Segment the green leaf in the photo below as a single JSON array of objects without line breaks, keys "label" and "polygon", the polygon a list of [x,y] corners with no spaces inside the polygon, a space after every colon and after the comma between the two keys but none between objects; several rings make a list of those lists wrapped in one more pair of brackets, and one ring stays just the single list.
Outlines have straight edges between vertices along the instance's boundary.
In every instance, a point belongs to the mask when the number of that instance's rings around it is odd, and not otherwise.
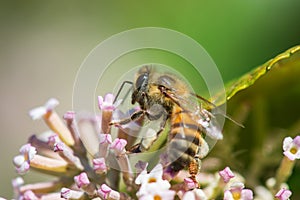
[{"label": "green leaf", "polygon": [[230,82],[232,83],[227,86],[226,92],[227,100],[231,99],[235,94],[241,91],[246,89],[251,86],[259,79],[265,75],[269,72],[275,70],[279,70],[276,68],[283,68],[281,67],[289,68],[290,72],[293,73],[293,67],[298,67],[299,69],[299,64],[300,46],[296,46],[292,48],[281,54],[270,60],[261,66],[246,74],[240,78],[236,81]]},{"label": "green leaf", "polygon": [[[278,166],[283,155],[282,144],[284,137],[289,136],[293,137],[300,134],[300,108],[299,104],[300,100],[300,46],[295,46],[265,63],[236,80],[229,83],[226,88],[227,106],[227,114],[237,121],[243,124],[245,128],[239,127],[231,122],[227,121],[223,129],[224,139],[217,144],[209,156],[219,159],[222,166],[229,166],[243,174],[246,179],[248,184],[253,187],[259,183],[263,184],[265,180],[273,176]],[[291,185],[292,189],[300,190],[299,185]],[[299,171],[296,164],[295,171]]]}]

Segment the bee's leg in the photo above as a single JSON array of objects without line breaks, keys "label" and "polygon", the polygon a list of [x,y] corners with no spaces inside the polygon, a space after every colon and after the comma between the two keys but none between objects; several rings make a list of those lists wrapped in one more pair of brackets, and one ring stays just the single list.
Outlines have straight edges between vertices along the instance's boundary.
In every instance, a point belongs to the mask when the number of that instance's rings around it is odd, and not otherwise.
[{"label": "bee's leg", "polygon": [[114,120],[109,123],[110,127],[112,125],[118,126],[130,123],[131,121],[135,121],[139,119],[143,116],[145,115],[145,111],[143,110],[138,110],[140,111],[135,111],[130,117],[118,120]]},{"label": "bee's leg", "polygon": [[169,117],[165,112],[163,115],[162,123],[161,121],[160,128],[156,134],[157,139],[159,136],[163,131],[166,125],[166,123]]},{"label": "bee's leg", "polygon": [[[146,112],[143,110],[138,110],[131,114],[131,116],[123,119],[111,121],[109,124],[110,126],[115,125],[115,126],[119,126],[130,123],[131,121],[135,121],[139,119],[144,116]],[[140,144],[136,145],[135,145],[128,151],[133,152],[141,152],[138,150],[136,150],[140,148]]]},{"label": "bee's leg", "polygon": [[197,181],[196,178],[197,175],[200,170],[201,166],[201,159],[202,159],[208,154],[209,148],[209,147],[206,141],[201,137],[200,136],[199,148],[193,160],[189,163],[188,167],[189,173],[192,176],[190,177],[199,188],[200,186]]},{"label": "bee's leg", "polygon": [[197,182],[196,177],[200,169],[201,165],[201,161],[197,155],[196,155],[192,161],[190,162],[188,168],[190,176],[191,175],[190,179],[191,178],[197,186],[199,189],[200,185],[198,184],[198,180]]},{"label": "bee's leg", "polygon": [[[160,125],[160,128],[154,137],[146,139],[142,139],[141,142],[133,146],[130,150],[131,153],[138,153],[149,149],[152,144],[156,141],[161,133],[164,129],[167,121],[168,119],[168,115],[164,114],[163,117],[162,121]],[[150,113],[145,113],[148,114]]]}]

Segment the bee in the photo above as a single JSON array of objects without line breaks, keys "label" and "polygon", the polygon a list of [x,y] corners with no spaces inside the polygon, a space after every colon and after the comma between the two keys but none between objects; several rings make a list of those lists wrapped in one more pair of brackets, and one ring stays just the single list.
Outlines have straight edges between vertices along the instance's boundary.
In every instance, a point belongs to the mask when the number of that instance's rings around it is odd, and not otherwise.
[{"label": "bee", "polygon": [[114,121],[111,121],[110,125],[122,125],[139,119],[145,117],[151,121],[161,119],[160,127],[153,140],[147,145],[142,141],[130,149],[130,153],[136,153],[144,151],[148,149],[164,130],[169,121],[170,127],[166,152],[168,163],[165,169],[174,174],[187,167],[192,178],[196,183],[196,177],[200,167],[200,160],[208,154],[209,146],[205,139],[206,134],[216,139],[221,139],[222,135],[213,114],[201,106],[201,101],[211,106],[214,104],[198,95],[192,93],[186,83],[175,75],[165,73],[161,74],[157,72],[151,66],[145,66],[140,69],[136,75],[135,82],[124,81],[116,97],[116,99],[125,82],[132,84],[133,88],[131,99],[132,104],[138,103],[141,109],[133,113],[130,117]]}]

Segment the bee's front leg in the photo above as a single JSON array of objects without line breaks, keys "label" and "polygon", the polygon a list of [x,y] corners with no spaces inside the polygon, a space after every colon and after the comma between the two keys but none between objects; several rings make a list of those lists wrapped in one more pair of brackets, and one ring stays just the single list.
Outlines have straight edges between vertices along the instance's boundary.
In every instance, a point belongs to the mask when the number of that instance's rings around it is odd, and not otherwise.
[{"label": "bee's front leg", "polygon": [[109,124],[110,126],[114,125],[115,126],[119,126],[130,123],[131,121],[135,121],[139,119],[143,116],[145,115],[145,111],[143,110],[137,110],[139,111],[134,111],[136,112],[132,113],[130,117],[118,120],[112,120]]},{"label": "bee's front leg", "polygon": [[[167,114],[164,114],[162,120],[161,125],[160,123],[160,128],[157,132],[155,136],[150,139],[149,138],[145,139],[142,139],[141,142],[131,147],[130,150],[131,153],[137,153],[142,152],[149,149],[152,144],[157,140],[159,136],[163,131],[166,125],[166,123],[168,119],[169,118]],[[148,115],[150,114],[148,113],[147,113]]]}]

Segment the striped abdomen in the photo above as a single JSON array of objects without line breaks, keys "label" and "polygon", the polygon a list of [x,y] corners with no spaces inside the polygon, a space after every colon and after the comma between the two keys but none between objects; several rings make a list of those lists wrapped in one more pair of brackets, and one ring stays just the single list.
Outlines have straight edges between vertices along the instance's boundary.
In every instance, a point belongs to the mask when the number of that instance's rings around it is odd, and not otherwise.
[{"label": "striped abdomen", "polygon": [[197,154],[201,144],[202,138],[201,128],[197,122],[193,120],[189,113],[182,110],[179,106],[175,105],[173,108],[173,111],[170,117],[171,123],[171,128],[170,133],[169,144],[167,148],[168,159],[171,163],[169,167],[170,167],[173,172],[177,172],[188,166],[191,162],[195,160],[195,155]]}]

